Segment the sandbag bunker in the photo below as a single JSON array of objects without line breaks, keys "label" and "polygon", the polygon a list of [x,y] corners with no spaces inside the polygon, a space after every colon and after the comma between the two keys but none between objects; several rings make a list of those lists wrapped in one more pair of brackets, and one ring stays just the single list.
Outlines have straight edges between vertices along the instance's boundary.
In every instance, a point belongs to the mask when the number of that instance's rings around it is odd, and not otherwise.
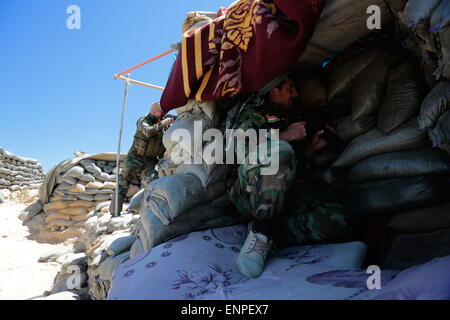
[{"label": "sandbag bunker", "polygon": [[45,176],[41,165],[37,160],[28,158],[20,157],[12,153],[0,148],[0,189],[7,189],[11,191],[15,191],[27,189],[35,189],[39,188],[40,184],[43,180]]},{"label": "sandbag bunker", "polygon": [[[36,238],[53,239],[50,241],[63,241],[69,238],[78,237],[86,228],[86,221],[96,214],[95,208],[103,208],[102,214],[108,211],[108,207],[116,188],[116,175],[117,170],[115,158],[115,153],[92,154],[94,155],[84,154],[64,161],[52,168],[46,176],[39,190],[39,201],[24,209],[20,216],[22,220],[29,223],[35,234],[41,233],[42,237],[38,236]],[[133,185],[129,190],[130,194],[139,190],[140,186]],[[125,155],[121,154],[121,166]]]},{"label": "sandbag bunker", "polygon": [[[326,66],[311,70],[310,77],[296,82],[301,96],[303,88],[319,88],[307,107],[326,114],[344,143],[343,147],[329,146],[313,157],[301,178],[308,183],[338,189],[343,201],[364,221],[374,220],[382,224],[375,241],[368,242],[368,252],[390,249],[373,262],[383,267],[382,273],[394,280],[399,271],[411,268],[416,271],[447,261],[441,271],[448,267],[448,257],[420,266],[435,258],[450,256],[450,247],[444,244],[450,241],[449,179],[450,175],[450,100],[450,77],[446,71],[450,63],[448,52],[448,1],[386,0],[387,8],[391,10],[395,25],[386,23],[382,32],[374,32],[343,48]],[[116,218],[98,218],[96,224],[89,225],[89,238],[78,261],[76,256],[67,255],[63,269],[52,293],[68,289],[58,281],[71,275],[65,270],[71,265],[79,265],[85,272],[85,284],[92,299],[106,299],[112,291],[112,299],[145,298],[195,299],[199,297],[223,299],[233,297],[228,290],[230,284],[243,284],[243,293],[250,288],[235,268],[235,259],[245,236],[246,229],[241,218],[232,215],[225,190],[226,165],[182,164],[185,160],[194,158],[196,151],[182,141],[174,142],[170,139],[171,132],[178,128],[193,132],[195,120],[201,122],[203,131],[214,127],[223,131],[224,117],[216,103],[190,100],[186,106],[177,109],[178,117],[162,139],[167,152],[159,164],[160,177],[131,198],[129,211],[140,215],[128,213]],[[329,266],[317,267],[310,253],[315,247],[304,246],[287,250],[306,250],[292,270],[310,270],[314,277],[307,276],[306,284],[288,274],[277,280],[261,297],[261,291],[235,297],[277,299],[305,297],[309,299],[307,284],[315,281],[332,289],[340,286],[350,288],[353,278],[346,284],[339,273],[334,278]],[[363,261],[366,253],[361,242],[350,244],[358,248],[342,251],[357,257],[358,263],[336,268],[359,269],[363,285],[355,291],[364,292],[367,276]],[[415,292],[427,293],[440,292],[439,282],[447,286],[448,278],[438,278],[431,270],[426,277],[414,276],[436,286]],[[299,292],[289,296],[292,291],[276,287],[281,283],[293,284]],[[345,299],[331,291],[325,290],[318,298]],[[316,30],[322,32],[331,32],[320,27],[337,16],[327,14]],[[401,289],[415,283],[410,279],[396,281],[396,287]],[[265,273],[256,282],[258,288],[274,277],[272,272],[264,279]],[[423,59],[426,52],[434,52],[435,59]],[[210,276],[211,282],[199,280],[198,274]],[[404,296],[400,290],[387,298]],[[99,216],[103,209],[100,205],[94,210]],[[281,262],[279,253],[271,266]],[[170,153],[183,154],[178,158],[171,158]],[[213,142],[204,142],[203,148],[210,147]],[[197,249],[210,246],[207,253]],[[437,293],[435,298],[449,297]],[[321,34],[315,34],[313,38],[321,39]],[[217,257],[231,257],[221,261]],[[324,245],[328,250],[334,244]]]}]

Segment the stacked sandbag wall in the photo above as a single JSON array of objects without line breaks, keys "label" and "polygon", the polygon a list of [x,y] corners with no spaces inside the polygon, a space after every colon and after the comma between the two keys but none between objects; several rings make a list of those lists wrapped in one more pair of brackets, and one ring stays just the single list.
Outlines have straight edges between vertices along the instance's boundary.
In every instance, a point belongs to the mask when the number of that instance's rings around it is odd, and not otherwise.
[{"label": "stacked sandbag wall", "polygon": [[113,161],[108,161],[89,159],[82,159],[78,165],[74,166],[67,171],[59,174],[56,178],[56,185],[49,199],[49,202],[43,205],[46,227],[51,231],[63,231],[68,228],[76,229],[80,231],[85,228],[85,223],[90,217],[94,215],[93,211],[99,203],[106,202],[111,200],[116,187],[116,163]]},{"label": "stacked sandbag wall", "polygon": [[[360,217],[390,221],[385,228],[388,249],[385,268],[402,269],[428,261],[432,258],[450,254],[445,244],[450,241],[449,207],[450,185],[450,83],[444,68],[434,70],[434,82],[427,78],[429,68],[407,49],[397,46],[393,38],[389,38],[392,44],[386,42],[384,46],[369,44],[366,49],[335,58],[321,75],[327,90],[328,108],[341,111],[333,124],[344,143],[344,149],[337,152],[328,148],[312,158],[314,164],[320,166],[320,172],[309,176],[342,191],[347,206],[355,211]],[[438,65],[445,66],[450,65],[450,58],[442,57]],[[396,11],[402,18],[404,7]],[[448,25],[442,25],[441,33],[448,29]],[[414,247],[410,243],[424,245]],[[385,245],[378,241],[379,246]]]},{"label": "stacked sandbag wall", "polygon": [[41,164],[36,160],[28,158],[20,157],[1,148],[0,149],[0,189],[7,189],[10,191],[15,191],[27,189],[37,189],[45,177]]}]

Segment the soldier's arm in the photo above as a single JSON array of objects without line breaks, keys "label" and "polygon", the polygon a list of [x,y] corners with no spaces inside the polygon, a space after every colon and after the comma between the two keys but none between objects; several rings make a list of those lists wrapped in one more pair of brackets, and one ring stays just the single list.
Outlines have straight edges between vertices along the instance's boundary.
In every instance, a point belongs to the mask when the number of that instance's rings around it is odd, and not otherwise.
[{"label": "soldier's arm", "polygon": [[155,123],[157,124],[149,124],[145,117],[143,117],[138,120],[137,125],[137,130],[141,132],[144,135],[149,138],[155,136],[162,131],[163,127],[162,125]]}]

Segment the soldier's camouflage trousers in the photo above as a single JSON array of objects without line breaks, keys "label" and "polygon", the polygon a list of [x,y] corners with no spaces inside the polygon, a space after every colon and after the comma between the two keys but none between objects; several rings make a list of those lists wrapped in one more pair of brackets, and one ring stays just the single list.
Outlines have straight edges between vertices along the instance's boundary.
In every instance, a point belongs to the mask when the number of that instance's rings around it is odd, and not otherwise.
[{"label": "soldier's camouflage trousers", "polygon": [[352,214],[341,205],[333,202],[321,202],[315,192],[305,183],[299,180],[295,180],[296,166],[295,154],[292,149],[287,148],[280,144],[279,170],[276,175],[261,175],[261,169],[265,166],[259,166],[243,164],[238,167],[238,178],[233,182],[229,192],[230,199],[240,214],[251,220],[270,221],[273,228],[275,241],[282,246],[287,246],[305,244],[315,244],[345,241],[351,238],[353,230]]},{"label": "soldier's camouflage trousers", "polygon": [[119,195],[125,196],[128,190],[130,184],[135,183],[140,184],[141,182],[145,185],[158,178],[158,174],[155,167],[158,162],[157,158],[143,156],[139,156],[133,153],[128,153],[127,157],[125,158],[123,168],[119,180]]}]

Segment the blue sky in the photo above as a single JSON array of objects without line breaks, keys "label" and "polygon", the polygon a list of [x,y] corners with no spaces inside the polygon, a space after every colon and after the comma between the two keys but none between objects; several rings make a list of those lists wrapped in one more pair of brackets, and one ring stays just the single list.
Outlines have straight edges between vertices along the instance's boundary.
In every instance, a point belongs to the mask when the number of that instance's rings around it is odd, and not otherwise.
[{"label": "blue sky", "polygon": [[[158,1],[152,0],[47,0],[43,1],[29,0],[0,0],[0,68],[2,75],[0,79],[0,146],[20,156],[38,159],[46,171],[61,161],[73,156],[72,152],[78,150],[90,153],[116,152],[124,83],[114,79],[112,75],[170,49],[170,45],[180,41],[182,23],[188,11],[217,11],[221,6],[227,7],[233,0],[191,0],[187,1],[173,0]],[[151,103],[159,100],[161,92],[132,84],[129,91],[122,146],[122,152],[127,152],[132,142],[136,120],[147,112]],[[132,78],[162,86],[166,83],[174,57],[169,55],[132,72]],[[69,30],[66,26],[67,15],[66,10],[72,4],[81,8],[81,30]]]}]

